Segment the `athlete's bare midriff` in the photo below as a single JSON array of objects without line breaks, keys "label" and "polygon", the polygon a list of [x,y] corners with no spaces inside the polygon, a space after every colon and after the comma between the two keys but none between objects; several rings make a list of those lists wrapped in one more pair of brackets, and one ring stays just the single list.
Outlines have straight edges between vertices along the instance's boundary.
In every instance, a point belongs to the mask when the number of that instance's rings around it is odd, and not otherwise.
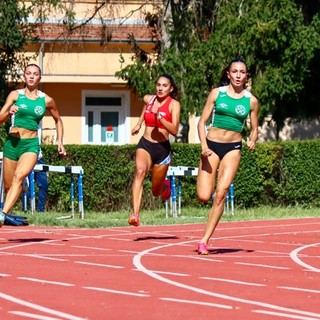
[{"label": "athlete's bare midriff", "polygon": [[144,134],[144,138],[151,142],[163,142],[168,140],[169,138],[169,132],[165,129],[153,127],[146,127],[145,130]]},{"label": "athlete's bare midriff", "polygon": [[12,129],[11,127],[9,134],[15,137],[24,139],[33,138],[37,138],[39,132],[31,130],[24,128],[17,127],[13,127]]},{"label": "athlete's bare midriff", "polygon": [[211,127],[208,132],[207,134],[207,138],[212,141],[224,143],[234,142],[238,142],[242,140],[242,136],[241,133],[233,131],[223,129],[219,128]]}]

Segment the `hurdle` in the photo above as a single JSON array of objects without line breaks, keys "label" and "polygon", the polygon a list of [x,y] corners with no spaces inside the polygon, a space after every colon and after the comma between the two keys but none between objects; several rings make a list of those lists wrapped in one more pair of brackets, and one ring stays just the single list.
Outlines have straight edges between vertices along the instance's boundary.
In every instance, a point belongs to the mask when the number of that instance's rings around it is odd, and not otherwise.
[{"label": "hurdle", "polygon": [[74,218],[75,214],[75,209],[74,204],[75,200],[74,189],[74,176],[77,175],[77,182],[78,200],[79,218],[84,219],[83,193],[83,187],[82,180],[84,169],[80,166],[57,166],[42,164],[36,164],[34,168],[31,173],[30,185],[31,197],[31,210],[33,214],[35,210],[35,190],[34,183],[35,185],[34,176],[34,172],[50,172],[59,173],[70,174],[70,195],[72,214],[69,216],[60,217],[60,219],[67,218]]},{"label": "hurdle", "polygon": [[[170,199],[165,202],[166,218],[168,218],[169,214],[169,208],[172,217],[177,218],[178,215],[181,215],[181,209],[182,187],[182,176],[198,176],[198,168],[194,167],[180,166],[169,166],[166,179],[170,181],[171,193]],[[234,182],[230,186],[228,193],[226,197],[225,205],[224,210],[228,214],[234,215],[234,202],[235,198],[234,193]],[[213,201],[213,194],[212,199]]]},{"label": "hurdle", "polygon": [[[81,166],[57,166],[42,164],[36,164],[30,175],[31,178],[29,182],[30,194],[31,209],[31,213],[34,214],[35,210],[35,191],[34,172],[40,172],[38,171],[47,172],[70,174],[70,196],[71,202],[72,214],[69,216],[60,217],[60,219],[71,218],[75,218],[74,200],[75,202],[74,187],[74,176],[77,176],[77,186],[78,200],[79,218],[84,219],[83,189],[83,175],[84,171]],[[4,204],[4,197],[3,174],[3,160],[2,162],[3,153],[0,151],[1,170],[0,179],[0,209],[2,209]]]},{"label": "hurdle", "polygon": [[170,209],[171,215],[175,218],[181,214],[181,207],[182,187],[182,183],[181,178],[184,176],[198,176],[198,168],[183,166],[179,166],[175,167],[170,165],[167,172],[167,179],[170,179],[171,195],[169,201],[170,202],[168,205],[168,201],[166,201],[166,218],[168,218],[169,205]]}]

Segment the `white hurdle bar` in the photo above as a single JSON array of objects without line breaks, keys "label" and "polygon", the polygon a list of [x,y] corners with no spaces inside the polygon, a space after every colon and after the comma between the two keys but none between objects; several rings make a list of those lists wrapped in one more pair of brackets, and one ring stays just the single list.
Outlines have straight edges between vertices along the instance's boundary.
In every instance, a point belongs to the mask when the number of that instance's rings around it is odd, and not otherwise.
[{"label": "white hurdle bar", "polygon": [[[60,217],[63,218],[74,218],[74,175],[78,176],[77,186],[78,190],[78,199],[79,215],[81,219],[84,219],[83,191],[83,184],[82,182],[84,170],[81,166],[57,166],[42,164],[36,164],[34,168],[31,173],[31,177],[33,176],[33,172],[40,172],[38,171],[46,172],[50,172],[70,174],[71,175],[70,190],[71,201],[72,211],[72,216]],[[0,207],[2,210],[4,203],[4,192],[3,177],[3,173],[2,152],[0,152],[1,169],[0,182]],[[35,208],[35,194],[34,179],[31,179],[29,187],[30,188],[31,202],[31,210],[33,215]]]},{"label": "white hurdle bar", "polygon": [[[167,173],[167,177],[170,181],[171,191],[170,203],[171,215],[176,218],[177,216],[181,214],[181,207],[182,187],[181,176],[198,176],[198,168],[194,167],[180,166],[175,167],[169,166]],[[229,191],[226,198],[225,205],[225,210],[229,215],[230,211],[233,216],[234,214],[234,182],[230,186]],[[165,204],[166,212],[166,218],[168,218],[168,213],[169,209],[168,200]],[[175,178],[178,177],[178,179]]]}]

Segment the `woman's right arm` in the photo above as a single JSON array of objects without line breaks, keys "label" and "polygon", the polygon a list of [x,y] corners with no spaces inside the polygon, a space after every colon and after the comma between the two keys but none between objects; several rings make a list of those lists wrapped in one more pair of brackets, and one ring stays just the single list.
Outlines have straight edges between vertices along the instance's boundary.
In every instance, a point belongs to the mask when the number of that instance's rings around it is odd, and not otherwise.
[{"label": "woman's right arm", "polygon": [[214,109],[214,104],[217,98],[219,90],[218,88],[214,88],[210,93],[207,98],[207,100],[204,107],[198,123],[198,133],[201,145],[202,153],[202,155],[208,156],[211,154],[211,150],[208,147],[206,139],[206,124],[208,120],[212,113],[213,107]]},{"label": "woman's right arm", "polygon": [[0,124],[2,124],[6,122],[10,116],[14,114],[18,109],[18,107],[14,105],[18,97],[18,92],[15,90],[8,95],[8,96],[3,106],[0,111]]}]

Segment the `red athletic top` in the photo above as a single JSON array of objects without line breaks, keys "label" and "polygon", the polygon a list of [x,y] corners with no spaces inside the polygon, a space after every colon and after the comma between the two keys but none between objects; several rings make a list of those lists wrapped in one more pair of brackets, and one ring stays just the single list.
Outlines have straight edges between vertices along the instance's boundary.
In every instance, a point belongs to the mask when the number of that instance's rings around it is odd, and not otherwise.
[{"label": "red athletic top", "polygon": [[[155,114],[151,112],[151,109],[156,98],[156,96],[153,96],[150,100],[146,108],[146,110],[144,116],[145,126],[154,127],[165,129],[165,128],[160,121],[161,120],[157,120],[157,118]],[[168,97],[165,103],[160,107],[159,107],[158,111],[162,116],[165,119],[170,122],[172,122],[172,116],[169,110],[169,106],[173,98],[169,97]]]}]

